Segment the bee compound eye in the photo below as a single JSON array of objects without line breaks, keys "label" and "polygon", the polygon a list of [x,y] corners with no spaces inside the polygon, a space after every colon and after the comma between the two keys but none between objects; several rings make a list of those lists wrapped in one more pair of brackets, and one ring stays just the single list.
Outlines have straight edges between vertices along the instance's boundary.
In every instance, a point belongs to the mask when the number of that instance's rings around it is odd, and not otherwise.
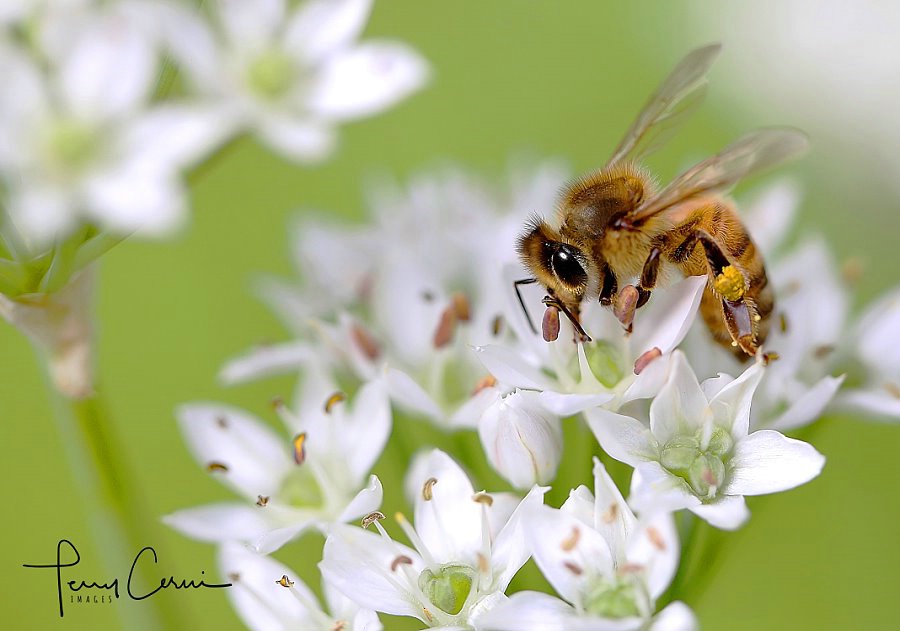
[{"label": "bee compound eye", "polygon": [[564,283],[570,286],[576,286],[584,284],[587,280],[587,276],[571,247],[562,247],[551,255],[551,265],[556,276]]}]

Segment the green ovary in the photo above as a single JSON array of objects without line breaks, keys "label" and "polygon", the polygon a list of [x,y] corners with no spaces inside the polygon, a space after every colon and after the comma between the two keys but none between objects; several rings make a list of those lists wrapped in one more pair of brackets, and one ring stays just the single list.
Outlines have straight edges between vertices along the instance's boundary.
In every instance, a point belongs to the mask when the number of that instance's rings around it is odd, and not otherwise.
[{"label": "green ovary", "polygon": [[446,613],[456,615],[461,611],[471,590],[475,573],[472,567],[458,564],[442,565],[436,572],[426,568],[420,575],[418,581],[419,587],[432,604]]},{"label": "green ovary", "polygon": [[281,502],[299,508],[315,507],[322,506],[324,499],[322,491],[310,468],[300,465],[292,470],[284,479],[278,497]]},{"label": "green ovary", "polygon": [[670,472],[684,479],[699,498],[712,498],[718,489],[723,485],[726,471],[726,462],[733,446],[733,440],[728,432],[720,428],[715,428],[709,440],[706,449],[702,449],[700,439],[695,436],[677,436],[668,441],[661,450],[660,463]]},{"label": "green ovary", "polygon": [[636,602],[636,592],[633,584],[620,581],[610,582],[603,579],[593,585],[585,595],[584,604],[585,609],[588,613],[606,618],[617,619],[640,615]]},{"label": "green ovary", "polygon": [[271,50],[262,54],[251,63],[247,70],[247,81],[252,90],[257,94],[267,99],[276,99],[285,95],[293,85],[297,69],[294,60],[285,53],[275,50]]},{"label": "green ovary", "polygon": [[[622,357],[615,345],[599,340],[593,343],[583,346],[588,365],[595,378],[604,386],[608,388],[614,388],[624,376],[624,372],[622,368]],[[573,359],[574,364],[571,370],[574,374],[578,374],[578,358],[576,354]]]},{"label": "green ovary", "polygon": [[69,169],[76,169],[89,163],[96,154],[98,146],[95,130],[85,124],[73,119],[62,119],[52,124],[49,130],[47,141],[48,149],[54,161],[64,168]]}]

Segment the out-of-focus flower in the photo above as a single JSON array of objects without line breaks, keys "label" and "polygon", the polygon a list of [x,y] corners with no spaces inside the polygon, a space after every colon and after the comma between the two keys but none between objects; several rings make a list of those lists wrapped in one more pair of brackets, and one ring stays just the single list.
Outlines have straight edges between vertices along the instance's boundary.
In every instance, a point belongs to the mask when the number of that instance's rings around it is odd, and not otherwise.
[{"label": "out-of-focus flower", "polygon": [[492,496],[475,492],[468,478],[459,466],[443,452],[434,450],[423,465],[413,471],[424,476],[415,503],[415,527],[398,514],[398,522],[415,549],[393,541],[379,521],[381,514],[369,516],[364,523],[378,529],[378,535],[353,526],[337,525],[329,533],[320,567],[323,577],[359,605],[389,614],[416,617],[430,627],[480,628],[478,619],[501,599],[511,579],[528,558],[523,530],[523,516],[530,507],[540,504],[545,489],[534,487],[510,515],[507,503],[494,505]]},{"label": "out-of-focus flower", "polygon": [[631,504],[640,511],[671,511],[687,508],[714,526],[734,530],[750,517],[743,496],[778,492],[804,484],[818,475],[824,464],[824,457],[809,444],[786,437],[774,430],[749,431],[751,400],[764,371],[762,364],[755,363],[736,379],[724,374],[699,384],[683,353],[676,351],[669,381],[650,405],[650,427],[636,419],[598,408],[585,413],[590,425],[602,447],[613,457],[636,468],[632,481]]},{"label": "out-of-focus flower", "polygon": [[164,518],[166,523],[189,536],[208,541],[243,541],[259,552],[272,552],[310,527],[326,528],[331,523],[352,520],[376,510],[382,502],[382,486],[377,477],[368,473],[381,453],[390,433],[391,417],[387,395],[381,382],[368,383],[356,394],[351,410],[328,376],[311,368],[307,373],[299,398],[299,413],[295,416],[282,404],[275,404],[294,439],[287,441],[246,413],[223,405],[193,404],[183,406],[178,414],[182,430],[195,457],[207,470],[248,500],[240,503],[223,503],[178,511]]},{"label": "out-of-focus flower", "polygon": [[320,605],[318,599],[293,570],[270,558],[252,552],[239,544],[231,543],[220,546],[218,561],[221,573],[232,585],[226,592],[234,607],[246,626],[254,631],[312,631],[329,630],[352,631],[379,631],[383,628],[374,611],[360,608],[325,582],[323,588],[327,610]]},{"label": "out-of-focus flower", "polygon": [[538,506],[530,511],[524,528],[536,562],[544,575],[564,601],[546,594],[528,591],[517,593],[490,611],[482,621],[484,627],[501,631],[525,631],[533,629],[557,629],[626,631],[644,629],[659,631],[686,631],[697,628],[696,620],[688,607],[680,602],[673,602],[656,615],[656,600],[668,588],[678,566],[679,544],[671,514],[659,513],[638,521],[600,462],[594,459],[594,494],[583,485],[575,489],[560,509]]},{"label": "out-of-focus flower", "polygon": [[210,4],[214,25],[188,9],[171,2],[156,3],[163,36],[191,87],[204,97],[228,108],[234,127],[254,133],[272,149],[292,159],[305,162],[321,160],[331,154],[335,144],[333,127],[338,123],[373,115],[391,106],[423,87],[428,75],[427,63],[411,48],[396,41],[357,41],[366,23],[372,6],[372,0],[308,0],[289,10],[284,0],[220,0]]}]

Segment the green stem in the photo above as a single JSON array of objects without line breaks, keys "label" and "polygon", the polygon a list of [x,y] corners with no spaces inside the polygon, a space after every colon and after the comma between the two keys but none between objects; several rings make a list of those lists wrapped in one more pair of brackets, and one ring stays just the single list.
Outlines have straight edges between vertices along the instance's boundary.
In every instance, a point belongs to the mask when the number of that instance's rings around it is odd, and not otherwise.
[{"label": "green stem", "polygon": [[[95,541],[110,576],[118,577],[122,592],[135,557],[142,548],[153,545],[156,520],[148,516],[142,505],[130,471],[122,456],[111,422],[98,395],[79,400],[71,399],[58,393],[51,383],[58,427],[66,448],[77,486],[82,491],[83,503]],[[179,628],[178,617],[171,600],[164,593],[141,601],[130,601],[126,592],[122,594],[118,609],[124,628],[148,631],[159,629]],[[161,565],[152,563],[152,555],[137,564],[133,584],[136,593],[146,594],[164,578],[169,576]]]}]

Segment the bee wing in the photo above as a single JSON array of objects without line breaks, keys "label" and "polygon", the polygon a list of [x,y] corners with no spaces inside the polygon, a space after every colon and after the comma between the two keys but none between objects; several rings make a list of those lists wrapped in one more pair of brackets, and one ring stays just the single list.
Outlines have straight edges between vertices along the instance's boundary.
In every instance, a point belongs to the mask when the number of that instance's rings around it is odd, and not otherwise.
[{"label": "bee wing", "polygon": [[737,140],[719,153],[699,163],[674,180],[657,195],[645,201],[629,218],[633,222],[640,222],[690,197],[709,192],[720,192],[730,188],[743,178],[801,155],[808,146],[807,136],[799,130],[788,128],[769,128],[754,131]]},{"label": "bee wing", "polygon": [[647,154],[660,144],[660,133],[669,130],[699,103],[705,91],[706,75],[721,49],[721,44],[712,44],[691,52],[680,62],[651,97],[629,129],[607,163],[605,169],[624,160]]}]

